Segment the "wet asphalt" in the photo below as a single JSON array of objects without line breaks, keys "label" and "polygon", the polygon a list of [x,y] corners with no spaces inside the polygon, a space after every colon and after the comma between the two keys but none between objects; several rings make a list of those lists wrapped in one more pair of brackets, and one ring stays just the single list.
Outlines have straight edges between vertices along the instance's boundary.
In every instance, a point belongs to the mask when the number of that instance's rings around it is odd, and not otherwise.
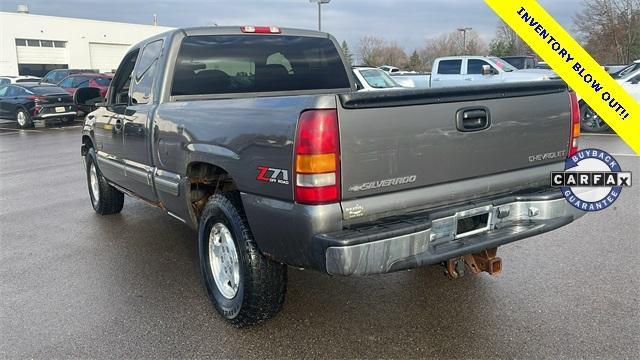
[{"label": "wet asphalt", "polygon": [[[498,253],[503,259],[503,273],[496,277],[481,275],[451,281],[438,266],[363,278],[333,277],[315,272],[290,269],[287,299],[281,312],[271,321],[251,328],[237,329],[222,321],[209,301],[199,275],[194,232],[178,221],[141,202],[127,198],[122,214],[102,218],[91,210],[79,149],[80,126],[71,126],[19,131],[10,124],[0,124],[0,358],[284,358],[637,358],[640,348],[640,181],[624,192],[611,209],[589,215],[559,230],[502,247]],[[584,136],[580,147],[598,147],[616,154],[623,169],[640,176],[640,160],[615,136]]]}]

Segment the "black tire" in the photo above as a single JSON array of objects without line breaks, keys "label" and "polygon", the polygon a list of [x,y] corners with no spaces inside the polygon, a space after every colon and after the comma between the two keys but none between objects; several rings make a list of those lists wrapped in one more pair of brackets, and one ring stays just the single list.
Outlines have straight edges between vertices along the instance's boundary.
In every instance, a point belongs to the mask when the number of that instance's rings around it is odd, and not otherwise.
[{"label": "black tire", "polygon": [[19,127],[24,129],[33,127],[33,122],[32,118],[28,112],[24,109],[19,107],[16,111],[16,120],[18,124]]},{"label": "black tire", "polygon": [[[124,194],[120,191],[109,184],[101,173],[96,163],[95,151],[91,148],[86,157],[86,170],[88,187],[91,203],[94,209],[98,214],[105,215],[120,213],[123,208],[124,202]],[[95,172],[96,187],[94,191],[92,184],[92,168]],[[93,193],[96,192],[97,196]]]},{"label": "black tire", "polygon": [[[217,311],[226,319],[238,327],[256,324],[273,317],[281,308],[285,298],[287,277],[287,266],[268,259],[260,253],[255,242],[242,207],[238,193],[219,193],[210,197],[203,210],[199,228],[199,253],[201,269],[207,292]],[[224,225],[232,236],[239,265],[239,280],[232,298],[224,296],[216,283],[212,270],[209,247],[212,229],[220,224]]]},{"label": "black tire", "polygon": [[62,121],[66,124],[71,124],[75,122],[76,118],[75,116],[67,116],[69,117],[64,117]]},{"label": "black tire", "polygon": [[581,130],[585,132],[594,133],[601,133],[609,131],[610,127],[607,123],[603,120],[585,103],[583,103],[580,108],[580,114]]}]

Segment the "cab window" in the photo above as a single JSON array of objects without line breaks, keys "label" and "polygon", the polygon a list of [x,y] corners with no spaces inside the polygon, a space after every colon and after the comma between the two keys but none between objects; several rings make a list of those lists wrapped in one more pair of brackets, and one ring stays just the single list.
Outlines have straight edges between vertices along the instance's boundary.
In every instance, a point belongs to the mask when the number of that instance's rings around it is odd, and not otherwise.
[{"label": "cab window", "polygon": [[462,60],[443,60],[439,62],[438,69],[438,74],[460,74],[461,70]]},{"label": "cab window", "polygon": [[497,70],[487,62],[482,60],[474,59],[469,59],[468,61],[467,70],[467,74],[482,74],[482,70],[484,65],[489,65],[491,69],[495,72],[497,72]]}]

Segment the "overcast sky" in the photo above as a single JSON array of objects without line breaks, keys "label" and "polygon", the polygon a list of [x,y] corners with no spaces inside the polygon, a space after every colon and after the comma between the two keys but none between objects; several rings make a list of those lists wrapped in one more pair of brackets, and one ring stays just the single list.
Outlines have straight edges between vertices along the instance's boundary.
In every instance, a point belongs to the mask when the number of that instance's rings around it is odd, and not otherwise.
[{"label": "overcast sky", "polygon": [[[84,18],[100,20],[151,24],[153,15],[157,13],[160,26],[183,27],[209,25],[272,25],[310,29],[317,28],[317,6],[306,0],[229,0],[225,1],[151,0],[142,1],[128,0],[24,0],[20,1],[0,0],[0,10],[14,12],[18,4],[28,4],[32,13],[36,14]],[[398,42],[408,51],[422,47],[424,40],[453,30],[458,27],[473,27],[487,43],[493,37],[498,19],[482,0],[406,0],[394,1],[372,0],[332,0],[330,4],[323,6],[323,30],[332,33],[339,41],[346,40],[354,52],[357,48],[358,40],[366,35],[375,35]],[[572,32],[572,17],[581,6],[582,0],[540,0],[540,2],[568,31]]]}]

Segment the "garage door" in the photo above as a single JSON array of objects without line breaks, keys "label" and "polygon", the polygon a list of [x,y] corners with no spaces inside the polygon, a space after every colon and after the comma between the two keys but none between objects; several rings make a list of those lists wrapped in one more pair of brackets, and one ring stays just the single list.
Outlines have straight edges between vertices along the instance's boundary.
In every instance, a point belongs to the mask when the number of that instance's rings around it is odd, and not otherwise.
[{"label": "garage door", "polygon": [[17,56],[19,64],[68,64],[67,48],[42,47],[30,46],[17,46]]},{"label": "garage door", "polygon": [[90,43],[89,43],[91,67],[93,69],[97,69],[103,72],[108,72],[116,69],[124,56],[130,45],[124,44],[91,43]]}]

